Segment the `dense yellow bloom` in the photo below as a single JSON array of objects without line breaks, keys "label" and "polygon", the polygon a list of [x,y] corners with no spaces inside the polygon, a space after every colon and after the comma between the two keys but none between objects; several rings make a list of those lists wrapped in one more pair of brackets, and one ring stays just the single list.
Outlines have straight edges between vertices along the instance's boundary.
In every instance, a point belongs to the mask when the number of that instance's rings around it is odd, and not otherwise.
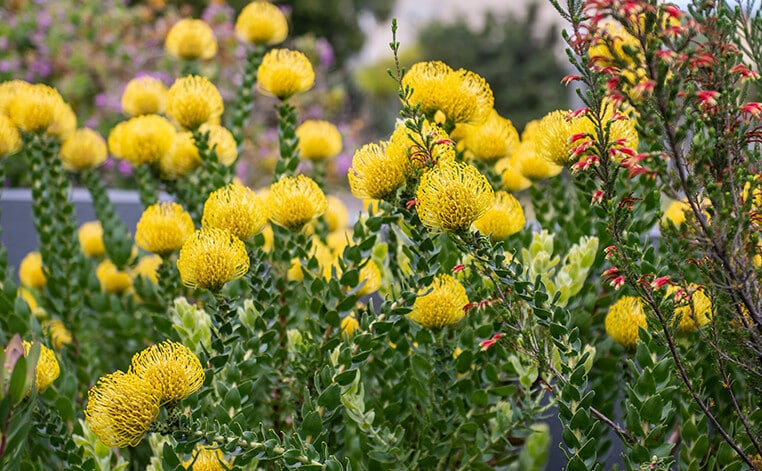
[{"label": "dense yellow bloom", "polygon": [[166,103],[166,115],[187,129],[193,130],[206,123],[217,124],[224,110],[222,97],[214,84],[203,76],[191,75],[176,80],[167,92]]},{"label": "dense yellow bloom", "polygon": [[563,166],[558,165],[545,158],[538,153],[536,141],[532,140],[527,140],[519,143],[514,152],[512,160],[518,167],[521,174],[525,177],[531,180],[538,180],[552,177],[557,175],[563,170]]},{"label": "dense yellow bloom", "polygon": [[90,221],[81,225],[78,231],[78,238],[82,251],[86,256],[96,258],[103,256],[105,252],[105,248],[103,240],[103,229],[100,221]]},{"label": "dense yellow bloom", "polygon": [[408,69],[403,78],[402,82],[405,87],[409,86],[412,90],[410,100],[413,105],[420,104],[420,110],[425,114],[431,117],[440,109],[440,97],[443,92],[442,86],[447,76],[454,71],[446,64],[440,61],[427,61],[416,63]]},{"label": "dense yellow bloom", "polygon": [[150,76],[143,76],[132,79],[127,85],[122,95],[121,100],[122,111],[128,116],[137,116],[145,114],[159,114],[164,112],[167,92],[167,88],[161,80]]},{"label": "dense yellow bloom", "polygon": [[200,166],[202,162],[191,132],[180,132],[175,135],[171,146],[168,152],[161,157],[158,163],[159,169],[163,178],[171,179],[175,179],[183,177]]},{"label": "dense yellow bloom", "polygon": [[67,105],[57,90],[44,84],[35,84],[17,88],[15,93],[8,104],[8,115],[17,127],[21,130],[36,133],[43,133],[48,132],[55,126],[61,126],[61,120],[68,120]]},{"label": "dense yellow bloom", "polygon": [[[675,298],[675,303],[673,317],[677,324],[677,333],[688,333],[693,332],[707,324],[711,321],[712,315],[712,303],[709,297],[705,293],[703,289],[699,289],[692,292],[690,302],[684,299],[679,299]],[[681,289],[676,286],[669,286],[666,291],[667,295],[675,295]]]},{"label": "dense yellow bloom", "polygon": [[232,463],[224,459],[224,456],[221,450],[210,447],[198,447],[192,459],[182,463],[185,468],[190,470],[191,466],[193,471],[224,471],[231,468]]},{"label": "dense yellow bloom", "polygon": [[106,142],[98,132],[88,128],[83,128],[70,133],[63,142],[60,151],[60,158],[64,168],[73,171],[79,171],[98,166],[107,160],[107,149]]},{"label": "dense yellow bloom", "polygon": [[358,290],[357,295],[362,296],[368,295],[377,292],[381,285],[381,273],[377,263],[370,259],[367,264],[360,269],[359,278],[359,284],[364,283],[362,287]]},{"label": "dense yellow bloom", "polygon": [[60,350],[65,345],[71,344],[73,340],[71,333],[65,326],[61,320],[57,319],[51,319],[43,322],[41,327],[43,331],[47,333],[53,346],[56,350]]},{"label": "dense yellow bloom", "polygon": [[416,135],[403,123],[398,123],[388,142],[385,153],[392,154],[394,161],[403,161],[407,160],[417,169],[424,170],[439,162],[450,162],[455,160],[455,151],[454,144],[449,135],[439,126],[424,119],[422,131],[424,136],[429,139],[429,148],[425,150],[422,146],[421,137]]},{"label": "dense yellow bloom", "polygon": [[419,295],[416,299],[408,317],[424,327],[431,329],[441,328],[459,322],[465,315],[464,307],[470,303],[464,287],[458,280],[447,274],[442,274],[437,276],[429,286],[419,290]]},{"label": "dense yellow bloom", "polygon": [[155,254],[151,254],[140,258],[136,266],[133,268],[131,273],[134,278],[141,276],[149,280],[154,284],[158,284],[158,269],[163,262],[161,256]]},{"label": "dense yellow bloom", "polygon": [[159,404],[175,403],[185,398],[200,388],[206,378],[199,359],[188,348],[181,344],[170,340],[165,341],[151,346],[135,354],[131,361],[130,373],[134,374],[146,381],[159,393]]},{"label": "dense yellow bloom", "polygon": [[352,194],[356,197],[362,199],[384,199],[390,196],[405,183],[411,165],[407,157],[398,152],[387,152],[387,143],[376,144],[371,143],[365,145],[356,151],[352,160],[352,166],[348,171],[348,178]]},{"label": "dense yellow bloom", "polygon": [[191,234],[181,248],[177,265],[183,284],[188,287],[206,289],[214,291],[220,289],[225,283],[242,277],[249,269],[249,259],[245,245],[242,241],[224,229],[205,227]]},{"label": "dense yellow bloom", "polygon": [[212,192],[204,204],[202,223],[203,227],[215,227],[226,229],[241,240],[245,240],[262,231],[268,221],[266,212],[264,208],[265,203],[248,187],[236,184],[230,184]]},{"label": "dense yellow bloom", "polygon": [[123,124],[118,125],[112,129],[108,141],[109,147],[113,155],[124,159],[136,165],[145,164],[152,164],[159,161],[162,156],[168,152],[173,142],[176,132],[174,126],[165,118],[158,115],[143,115],[132,118]]},{"label": "dense yellow bloom", "polygon": [[30,310],[35,317],[44,317],[44,315],[40,316],[35,312],[40,308],[37,300],[34,293],[29,289],[23,286],[20,286],[17,291],[17,296],[24,300],[27,304]]},{"label": "dense yellow bloom", "polygon": [[348,226],[349,220],[348,211],[346,206],[340,198],[333,195],[326,195],[327,207],[323,217],[326,223],[327,232],[331,233],[344,230]]},{"label": "dense yellow bloom", "polygon": [[22,80],[11,80],[0,83],[0,115],[8,116],[10,104],[18,93],[25,88],[31,86],[31,84]]},{"label": "dense yellow bloom", "polygon": [[[314,257],[317,261],[320,275],[329,280],[332,274],[332,267],[336,266],[337,270],[336,258],[330,248],[321,242],[318,237],[313,237],[312,242],[312,246],[310,252],[310,258]],[[287,273],[287,279],[290,281],[302,281],[304,276],[302,269],[302,262],[297,257],[291,261],[291,265]]]},{"label": "dense yellow bloom", "polygon": [[483,216],[476,220],[474,223],[475,228],[483,234],[490,234],[492,241],[502,240],[520,231],[524,226],[526,222],[524,212],[517,199],[509,193],[499,191],[494,194],[494,202],[491,208],[486,211]]},{"label": "dense yellow bloom", "polygon": [[132,286],[132,280],[127,272],[119,270],[113,262],[109,260],[103,260],[98,266],[96,270],[96,275],[100,283],[101,290],[107,293],[118,294],[126,293]]},{"label": "dense yellow bloom", "polygon": [[340,256],[345,251],[343,250],[353,242],[353,231],[347,227],[346,229],[330,232],[326,237],[326,244],[336,256]]},{"label": "dense yellow bloom", "polygon": [[120,370],[101,377],[96,384],[88,391],[88,402],[85,412],[85,417],[91,431],[105,444],[110,447],[136,446],[151,426],[158,415],[160,409],[159,400],[159,392],[148,382],[133,374],[126,374]]},{"label": "dense yellow bloom", "polygon": [[[510,192],[517,192],[529,188],[533,183],[521,173],[521,164],[513,159],[513,157],[508,157],[500,160],[495,164],[495,170],[501,177],[502,188]],[[520,143],[519,147],[523,144],[524,143]]]},{"label": "dense yellow bloom", "polygon": [[605,329],[608,335],[627,349],[633,349],[639,339],[639,328],[647,329],[647,323],[642,302],[639,297],[627,296],[622,296],[615,304],[611,306],[605,319]]},{"label": "dense yellow bloom", "polygon": [[488,163],[494,163],[502,158],[509,157],[519,143],[519,134],[510,120],[502,117],[493,108],[485,122],[479,125],[472,125],[463,123],[456,126],[452,133],[452,137],[457,141],[459,149],[468,151],[478,160]]},{"label": "dense yellow bloom", "polygon": [[670,222],[679,228],[686,220],[686,211],[690,211],[690,207],[686,201],[672,201],[664,212],[661,222],[661,226],[667,226],[668,222]]},{"label": "dense yellow bloom", "polygon": [[46,285],[47,280],[43,270],[43,263],[41,254],[35,251],[27,254],[22,260],[19,267],[19,278],[22,285],[33,288],[40,289]]},{"label": "dense yellow bloom", "polygon": [[314,84],[315,77],[312,65],[307,57],[302,52],[286,49],[272,49],[264,56],[258,72],[257,88],[263,93],[283,99],[310,89]]},{"label": "dense yellow bloom", "polygon": [[562,166],[566,165],[572,157],[571,152],[574,146],[570,139],[575,134],[581,132],[591,132],[588,119],[584,117],[568,118],[569,110],[556,110],[545,115],[540,121],[537,126],[537,132],[540,137],[536,142],[537,147],[536,150],[539,156],[557,165]]},{"label": "dense yellow bloom", "polygon": [[342,149],[342,137],[335,125],[327,121],[319,120],[307,120],[296,129],[296,134],[299,140],[298,148],[300,157],[313,161],[320,161],[334,157],[340,153]]},{"label": "dense yellow bloom", "polygon": [[186,60],[205,59],[211,59],[216,55],[218,47],[216,38],[210,26],[201,20],[193,19],[182,19],[175,24],[169,31],[165,40],[165,49],[171,55]]},{"label": "dense yellow bloom", "polygon": [[438,165],[422,176],[416,195],[418,203],[416,207],[421,222],[431,230],[442,230],[450,232],[468,230],[473,222],[483,215],[491,206],[493,202],[493,191],[487,179],[473,166],[459,162]]},{"label": "dense yellow bloom", "polygon": [[77,126],[77,118],[71,106],[64,102],[59,108],[56,118],[47,131],[48,134],[61,140],[63,140],[76,130]]},{"label": "dense yellow bloom", "polygon": [[[36,387],[39,392],[43,391],[59,377],[60,373],[60,367],[53,351],[44,345],[40,345],[41,348],[39,357],[35,372],[36,374]],[[28,355],[33,343],[25,341],[23,343],[25,352],[25,356]]]},{"label": "dense yellow bloom", "polygon": [[288,24],[285,16],[281,10],[276,6],[266,1],[255,1],[250,3],[242,9],[236,21],[235,27],[236,35],[242,40],[250,43],[272,45],[280,43],[286,39],[288,32]]},{"label": "dense yellow bloom", "polygon": [[604,21],[599,24],[600,28],[595,35],[588,51],[588,55],[592,64],[602,67],[621,65],[626,69],[634,66],[638,66],[643,60],[642,48],[638,39],[633,36],[621,25],[613,21]]},{"label": "dense yellow bloom", "polygon": [[359,322],[353,315],[349,315],[341,320],[340,327],[342,336],[351,339],[359,328]]},{"label": "dense yellow bloom", "polygon": [[282,177],[279,181],[271,184],[266,204],[269,215],[270,221],[280,226],[292,229],[300,229],[307,223],[323,214],[327,208],[327,200],[322,190],[312,179],[303,175],[299,175],[295,177]]},{"label": "dense yellow bloom", "polygon": [[20,133],[11,119],[0,113],[0,158],[17,152],[21,147],[22,142]]},{"label": "dense yellow bloom", "polygon": [[194,225],[191,217],[179,204],[172,202],[160,202],[146,208],[136,226],[135,242],[140,247],[150,252],[164,256],[181,248],[186,240],[194,232]]},{"label": "dense yellow bloom", "polygon": [[238,151],[235,139],[231,132],[226,128],[217,124],[204,124],[198,129],[202,133],[208,133],[208,145],[210,150],[213,149],[219,162],[227,166],[233,165],[238,156]]}]

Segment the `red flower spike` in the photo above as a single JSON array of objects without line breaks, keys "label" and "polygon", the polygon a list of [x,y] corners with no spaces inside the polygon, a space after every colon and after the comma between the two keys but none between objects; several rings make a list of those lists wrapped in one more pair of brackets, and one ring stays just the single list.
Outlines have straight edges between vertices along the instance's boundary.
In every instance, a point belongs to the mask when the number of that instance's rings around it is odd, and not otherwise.
[{"label": "red flower spike", "polygon": [[453,273],[457,273],[462,271],[465,269],[465,265],[461,264],[457,264],[459,265],[454,266],[451,271]]},{"label": "red flower spike", "polygon": [[593,194],[591,200],[591,204],[599,204],[601,203],[604,196],[604,194],[603,190],[596,190]]},{"label": "red flower spike", "polygon": [[561,85],[567,86],[571,83],[573,82],[581,79],[581,76],[577,75],[568,75],[564,77],[563,77],[561,81]]},{"label": "red flower spike", "polygon": [[414,199],[409,201],[406,204],[406,209],[410,210],[413,207],[417,205],[418,201]]}]

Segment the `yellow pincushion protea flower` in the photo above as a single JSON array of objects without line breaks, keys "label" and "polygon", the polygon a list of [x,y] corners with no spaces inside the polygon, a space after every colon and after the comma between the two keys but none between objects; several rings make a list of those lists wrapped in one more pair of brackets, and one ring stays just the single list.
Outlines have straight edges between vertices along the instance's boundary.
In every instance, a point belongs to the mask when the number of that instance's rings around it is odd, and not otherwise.
[{"label": "yellow pincushion protea flower", "polygon": [[96,258],[103,256],[105,253],[105,248],[103,240],[103,229],[100,221],[90,221],[81,225],[78,231],[78,238],[82,251],[86,256]]},{"label": "yellow pincushion protea flower", "polygon": [[31,86],[31,84],[22,80],[11,80],[0,83],[0,115],[8,116],[10,104],[15,97],[23,88]]},{"label": "yellow pincushion protea flower", "polygon": [[68,120],[66,104],[57,90],[44,84],[29,85],[17,88],[8,105],[8,115],[16,126],[21,130],[34,133],[48,133],[55,125],[61,126],[61,120]]},{"label": "yellow pincushion protea flower", "polygon": [[151,346],[135,354],[131,361],[130,373],[140,377],[151,385],[158,393],[160,404],[175,403],[185,398],[199,389],[204,382],[205,376],[201,363],[194,353],[182,344],[169,340]]},{"label": "yellow pincushion protea flower", "polygon": [[491,208],[486,211],[483,216],[478,219],[474,222],[474,227],[480,232],[484,234],[489,234],[493,241],[502,240],[520,231],[524,226],[526,222],[524,212],[517,199],[507,192],[499,191],[494,194],[494,203]]},{"label": "yellow pincushion protea flower", "polygon": [[342,336],[351,339],[354,335],[354,334],[359,328],[359,323],[357,319],[352,315],[348,315],[341,320],[340,327]]},{"label": "yellow pincushion protea flower", "polygon": [[41,254],[35,251],[27,254],[22,260],[19,266],[19,278],[22,285],[36,289],[40,289],[46,285],[47,280],[43,270],[43,263]]},{"label": "yellow pincushion protea flower", "polygon": [[169,31],[165,40],[165,50],[171,55],[186,60],[192,60],[201,59],[205,60],[213,58],[217,53],[218,47],[216,38],[213,31],[210,26],[201,20],[193,19],[182,19],[175,24]]},{"label": "yellow pincushion protea flower", "polygon": [[[596,66],[605,67],[619,65],[623,65],[623,69],[632,66],[637,66],[642,62],[643,58],[642,50],[639,40],[633,36],[620,24],[614,21],[606,21],[599,23],[599,29],[593,37],[588,53],[591,63]],[[635,53],[635,57],[627,53],[628,50]]]},{"label": "yellow pincushion protea flower", "polygon": [[191,288],[199,288],[215,291],[220,289],[225,283],[240,278],[248,271],[250,262],[245,245],[242,241],[224,229],[204,227],[192,234],[186,241],[181,248],[177,265],[183,284]]},{"label": "yellow pincushion protea flower", "polygon": [[686,222],[686,211],[690,211],[691,209],[688,203],[684,201],[672,201],[665,210],[661,221],[661,226],[667,226],[669,221],[677,227],[679,227]]},{"label": "yellow pincushion protea flower", "polygon": [[323,217],[326,223],[327,232],[332,233],[338,231],[342,231],[349,225],[349,219],[348,210],[345,204],[339,197],[332,195],[326,195],[327,207]]},{"label": "yellow pincushion protea flower", "polygon": [[198,129],[202,133],[208,133],[208,143],[209,149],[213,149],[219,162],[229,167],[234,164],[238,156],[237,144],[233,135],[227,128],[217,124],[204,124]]},{"label": "yellow pincushion protea flower", "polygon": [[494,193],[487,179],[473,166],[459,162],[452,162],[438,165],[422,176],[416,195],[417,203],[417,212],[422,223],[431,230],[441,230],[449,232],[465,231],[492,206]]},{"label": "yellow pincushion protea flower", "polygon": [[447,75],[442,85],[442,93],[439,98],[439,110],[446,116],[447,120],[453,123],[461,123],[480,124],[486,121],[494,105],[494,98],[491,88],[484,78],[473,72],[462,68]]},{"label": "yellow pincushion protea flower", "polygon": [[536,141],[537,148],[536,151],[540,157],[545,159],[559,166],[563,166],[570,162],[574,145],[570,139],[574,134],[593,131],[587,118],[583,117],[568,118],[570,110],[557,110],[549,113],[542,118],[537,125],[537,135],[541,137]]},{"label": "yellow pincushion protea flower", "polygon": [[381,273],[377,263],[370,259],[367,264],[360,269],[359,278],[359,284],[363,284],[356,294],[359,296],[365,296],[376,292],[381,286]]},{"label": "yellow pincushion protea flower", "polygon": [[286,39],[288,32],[288,24],[285,16],[281,10],[276,6],[266,1],[255,1],[250,3],[242,9],[236,21],[235,30],[237,37],[246,42],[265,45],[272,45],[281,43]]},{"label": "yellow pincushion protea flower", "polygon": [[675,306],[674,307],[673,318],[677,326],[677,332],[682,334],[694,332],[709,323],[712,317],[712,302],[702,289],[688,288],[692,291],[689,302],[681,289],[677,286],[669,286],[665,295],[674,297]]},{"label": "yellow pincushion protea flower", "polygon": [[100,283],[101,289],[104,292],[114,294],[122,294],[128,291],[132,286],[132,280],[128,273],[118,269],[112,261],[108,260],[103,260],[98,266],[96,270],[96,275]]},{"label": "yellow pincushion protea flower", "polygon": [[[39,392],[45,391],[60,375],[60,367],[53,351],[44,345],[40,345],[41,349],[35,372],[36,382],[36,387]],[[23,341],[24,351],[24,355],[27,356],[34,342]]]},{"label": "yellow pincushion protea flower", "polygon": [[646,317],[641,299],[633,296],[623,296],[614,304],[610,307],[604,323],[607,334],[624,347],[628,349],[633,349],[636,345],[639,339],[639,328],[647,329],[647,324]]},{"label": "yellow pincushion protea flower", "polygon": [[470,303],[465,289],[461,283],[450,275],[442,274],[436,277],[430,285],[420,290],[411,311],[408,315],[410,319],[423,326],[430,329],[436,329],[457,323],[465,316],[465,307]]},{"label": "yellow pincushion protea flower", "polygon": [[167,87],[160,79],[149,76],[140,76],[129,81],[121,97],[122,112],[128,116],[137,116],[147,114],[159,114],[164,112],[167,92]]},{"label": "yellow pincushion protea flower", "polygon": [[537,145],[535,140],[526,140],[519,143],[514,152],[511,158],[518,168],[520,173],[525,177],[534,181],[553,177],[559,174],[563,170],[563,166],[557,165],[541,155],[537,151]]},{"label": "yellow pincushion protea flower", "polygon": [[230,469],[232,462],[225,460],[222,451],[219,449],[211,447],[198,447],[195,452],[192,459],[183,462],[183,467],[195,471],[224,471]]},{"label": "yellow pincushion protea flower", "polygon": [[340,153],[342,149],[342,137],[335,125],[327,121],[319,120],[307,120],[296,129],[296,134],[299,139],[299,143],[298,148],[300,157],[313,161],[320,161],[334,157]]},{"label": "yellow pincushion protea flower", "polygon": [[158,166],[162,177],[168,179],[177,179],[185,176],[200,166],[202,162],[191,132],[180,132],[175,135],[170,150],[159,159]]},{"label": "yellow pincushion protea flower", "polygon": [[405,87],[409,86],[412,90],[410,100],[413,105],[420,104],[420,110],[425,114],[431,117],[440,109],[440,97],[443,92],[442,85],[449,74],[453,73],[452,68],[440,61],[426,61],[416,63],[408,69],[403,78],[402,82]]},{"label": "yellow pincushion protea flower", "polygon": [[11,119],[0,113],[0,158],[14,153],[20,150],[22,142],[20,133]]},{"label": "yellow pincushion protea flower", "polygon": [[403,123],[398,123],[390,138],[385,153],[394,155],[394,161],[401,161],[408,160],[412,166],[419,170],[425,170],[440,162],[450,162],[455,160],[455,148],[449,135],[439,126],[424,119],[422,131],[425,137],[429,138],[429,149],[423,149],[420,136],[413,135],[412,131]]},{"label": "yellow pincushion protea flower", "polygon": [[387,152],[387,142],[379,144],[374,143],[366,144],[355,152],[352,161],[352,166],[348,171],[348,178],[352,194],[359,199],[370,199],[379,200],[387,198],[394,194],[405,182],[410,170],[410,164],[406,155],[403,156],[400,152]]},{"label": "yellow pincushion protea flower", "polygon": [[203,76],[191,75],[176,80],[167,92],[166,103],[166,114],[186,129],[193,130],[206,123],[217,124],[224,110],[222,97],[214,84]]},{"label": "yellow pincushion protea flower", "polygon": [[[510,192],[517,192],[528,188],[532,185],[532,181],[530,180],[521,173],[521,169],[520,162],[515,161],[512,156],[497,161],[495,165],[495,170],[501,177],[501,182],[502,188]],[[523,144],[524,143],[520,143],[519,147]]]},{"label": "yellow pincushion protea flower", "polygon": [[452,137],[458,142],[458,148],[469,152],[478,160],[488,163],[494,163],[503,158],[510,156],[519,143],[519,134],[510,120],[502,117],[493,108],[485,122],[480,125],[458,124],[452,132]]},{"label": "yellow pincushion protea flower", "polygon": [[71,133],[75,131],[77,127],[77,118],[71,106],[64,102],[59,108],[59,111],[56,118],[47,131],[47,133],[61,141],[68,137]]},{"label": "yellow pincushion protea flower", "polygon": [[161,256],[155,254],[151,254],[141,258],[131,272],[133,278],[141,277],[141,276],[149,280],[154,284],[158,284],[158,270],[162,262]]},{"label": "yellow pincushion protea flower", "polygon": [[181,248],[186,240],[194,232],[194,225],[191,217],[179,204],[172,202],[160,202],[146,208],[136,226],[135,242],[141,248],[150,252],[163,256],[167,255]]},{"label": "yellow pincushion protea flower", "polygon": [[160,392],[147,381],[133,374],[117,371],[99,378],[95,386],[88,391],[88,402],[85,412],[85,418],[90,429],[107,447],[116,447],[135,446],[140,442],[159,414],[160,406]]},{"label": "yellow pincushion protea flower", "polygon": [[88,128],[84,128],[75,131],[68,135],[61,147],[59,155],[64,168],[73,171],[80,171],[98,166],[105,162],[108,153],[106,142],[102,136],[97,132]]},{"label": "yellow pincushion protea flower", "polygon": [[307,223],[323,214],[327,208],[327,200],[322,190],[310,177],[299,175],[295,177],[282,177],[279,181],[272,184],[267,197],[266,204],[269,215],[270,221],[280,226],[290,229],[300,229]]},{"label": "yellow pincushion protea flower", "polygon": [[315,77],[312,65],[307,57],[302,52],[285,49],[272,49],[264,56],[258,72],[257,88],[263,93],[271,95],[281,99],[285,99],[293,95],[310,89],[314,84]]},{"label": "yellow pincushion protea flower", "polygon": [[164,117],[157,115],[143,115],[132,118],[123,124],[118,125],[113,128],[109,136],[108,142],[111,152],[116,156],[137,165],[157,163],[162,156],[168,152],[173,142],[176,132],[174,126]]},{"label": "yellow pincushion protea flower", "polygon": [[241,240],[245,240],[262,231],[268,221],[266,212],[264,208],[265,203],[248,187],[234,183],[218,189],[211,193],[204,205],[202,223],[203,227],[215,227],[226,229]]},{"label": "yellow pincushion protea flower", "polygon": [[336,257],[341,256],[345,248],[353,242],[353,231],[348,228],[341,230],[330,232],[326,237],[326,244],[331,250]]},{"label": "yellow pincushion protea flower", "polygon": [[57,319],[51,319],[43,322],[41,326],[43,331],[46,332],[50,339],[51,343],[56,350],[60,350],[65,345],[71,344],[73,340],[71,333],[65,326],[61,320]]}]

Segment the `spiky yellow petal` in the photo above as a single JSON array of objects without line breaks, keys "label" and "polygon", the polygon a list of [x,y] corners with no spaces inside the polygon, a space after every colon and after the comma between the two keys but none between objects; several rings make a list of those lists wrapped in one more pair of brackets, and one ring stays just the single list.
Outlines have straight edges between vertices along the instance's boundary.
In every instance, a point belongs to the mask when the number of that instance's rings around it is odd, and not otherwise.
[{"label": "spiky yellow petal", "polygon": [[269,215],[270,221],[278,225],[291,229],[300,229],[307,223],[323,214],[327,208],[327,199],[318,185],[310,178],[301,174],[295,177],[282,177],[279,181],[272,184],[269,191],[266,204]]},{"label": "spiky yellow petal", "polygon": [[493,240],[502,240],[520,231],[524,226],[526,222],[524,212],[517,199],[509,193],[499,191],[494,194],[494,204],[478,219],[474,223],[474,227],[480,232],[484,234],[489,234]]},{"label": "spiky yellow petal", "polygon": [[191,75],[176,80],[167,92],[166,103],[166,115],[188,130],[195,130],[204,123],[217,124],[224,110],[223,101],[219,91],[213,83],[203,76]]},{"label": "spiky yellow petal", "polygon": [[321,120],[307,120],[296,129],[296,134],[299,139],[299,144],[298,148],[300,157],[313,161],[320,161],[334,157],[340,153],[342,149],[342,137],[335,125],[329,122]]},{"label": "spiky yellow petal", "polygon": [[203,59],[205,60],[213,58],[217,53],[218,48],[217,41],[211,27],[202,20],[192,19],[182,19],[175,24],[169,31],[165,40],[165,49],[171,55],[179,58],[188,60]]},{"label": "spiky yellow petal", "polygon": [[83,128],[70,133],[63,142],[60,151],[60,158],[64,168],[74,171],[79,171],[98,166],[107,160],[107,149],[106,142],[102,136],[97,132],[88,128]]},{"label": "spiky yellow petal", "polygon": [[193,352],[180,343],[169,340],[165,341],[151,346],[134,355],[131,362],[130,373],[134,374],[148,382],[159,394],[159,400],[160,404],[174,403],[185,398],[200,388],[206,378],[200,362]]},{"label": "spiky yellow petal", "polygon": [[166,255],[181,248],[185,241],[194,232],[194,225],[191,217],[179,204],[172,202],[160,202],[146,208],[136,226],[135,242],[140,247],[147,251],[161,255]]},{"label": "spiky yellow petal", "polygon": [[211,193],[204,205],[202,223],[203,227],[215,227],[226,229],[241,240],[245,240],[262,231],[268,221],[266,212],[264,208],[265,204],[250,188],[236,184],[230,184]]},{"label": "spiky yellow petal", "polygon": [[391,196],[399,188],[404,184],[410,169],[410,164],[407,157],[398,152],[387,152],[387,143],[376,144],[372,143],[365,145],[356,151],[352,160],[352,166],[348,171],[348,177],[351,190],[354,196],[361,199],[384,199]]},{"label": "spiky yellow petal", "polygon": [[164,112],[167,92],[167,87],[160,79],[149,76],[140,76],[129,81],[121,97],[122,112],[128,116],[137,116],[145,114],[158,114]]},{"label": "spiky yellow petal", "polygon": [[302,52],[286,49],[272,49],[264,56],[258,72],[257,88],[263,93],[283,99],[310,89],[314,84],[315,77],[312,65],[307,57]]},{"label": "spiky yellow petal", "polygon": [[221,288],[225,283],[242,277],[249,269],[249,259],[245,245],[241,240],[226,230],[212,227],[205,227],[194,232],[186,241],[181,248],[177,265],[183,284],[189,287],[205,289],[215,291]]},{"label": "spiky yellow petal", "polygon": [[468,296],[462,284],[450,275],[443,274],[437,276],[430,285],[419,290],[419,294],[408,317],[424,327],[431,329],[436,329],[457,323],[465,316],[465,307],[469,302]]}]

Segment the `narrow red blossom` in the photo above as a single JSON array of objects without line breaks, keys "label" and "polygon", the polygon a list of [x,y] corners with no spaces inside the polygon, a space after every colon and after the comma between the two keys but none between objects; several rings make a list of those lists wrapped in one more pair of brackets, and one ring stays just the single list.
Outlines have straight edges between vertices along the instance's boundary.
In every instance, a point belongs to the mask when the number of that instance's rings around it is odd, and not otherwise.
[{"label": "narrow red blossom", "polygon": [[562,78],[561,82],[564,86],[568,86],[569,84],[573,82],[581,79],[581,76],[577,75],[566,75],[566,76]]},{"label": "narrow red blossom", "polygon": [[755,80],[759,79],[759,74],[753,71],[743,64],[738,64],[734,66],[728,71],[731,73],[737,74],[741,76],[742,81]]},{"label": "narrow red blossom", "polygon": [[410,210],[412,208],[418,204],[417,200],[413,199],[406,203],[406,209]]},{"label": "narrow red blossom", "polygon": [[601,203],[604,196],[604,194],[603,190],[596,190],[593,194],[591,200],[591,204],[597,204]]},{"label": "narrow red blossom", "polygon": [[567,120],[571,120],[584,115],[588,113],[589,112],[589,108],[585,107],[569,112],[566,117]]},{"label": "narrow red blossom", "polygon": [[608,246],[604,249],[605,259],[609,259],[614,256],[617,252],[617,248],[615,245],[611,245],[609,246]]},{"label": "narrow red blossom", "polygon": [[675,284],[671,281],[669,276],[663,276],[655,279],[650,284],[653,289],[660,289],[666,285],[670,285]]},{"label": "narrow red blossom", "polygon": [[742,105],[740,109],[744,115],[748,115],[757,118],[762,114],[762,103],[758,102],[752,102]]},{"label": "narrow red blossom", "polygon": [[459,264],[452,268],[452,273],[457,273],[462,271],[465,269],[465,265],[461,264]]},{"label": "narrow red blossom", "polygon": [[679,19],[682,17],[683,13],[677,5],[672,4],[668,4],[664,6],[664,11],[670,18]]}]

